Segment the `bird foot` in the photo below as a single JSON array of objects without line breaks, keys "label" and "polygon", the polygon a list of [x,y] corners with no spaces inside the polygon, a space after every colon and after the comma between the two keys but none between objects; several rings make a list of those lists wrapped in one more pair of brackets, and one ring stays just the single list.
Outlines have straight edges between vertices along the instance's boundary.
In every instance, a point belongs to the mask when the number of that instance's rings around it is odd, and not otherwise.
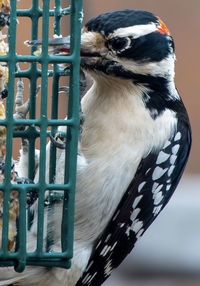
[{"label": "bird foot", "polygon": [[51,142],[55,147],[61,149],[65,149],[66,147],[66,142],[65,144],[64,139],[63,137],[60,133],[56,133],[55,136],[55,137],[50,134],[49,135]]}]

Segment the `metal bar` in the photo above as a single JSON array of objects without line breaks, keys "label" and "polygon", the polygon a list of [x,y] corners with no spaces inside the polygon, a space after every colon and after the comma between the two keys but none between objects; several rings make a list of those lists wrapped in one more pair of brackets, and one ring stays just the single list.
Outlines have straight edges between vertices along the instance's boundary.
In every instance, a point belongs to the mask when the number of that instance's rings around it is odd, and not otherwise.
[{"label": "metal bar", "polygon": [[[59,98],[58,94],[59,90],[59,68],[57,64],[54,64],[53,69],[53,74],[52,95],[51,116],[51,118],[56,119],[58,118],[58,102]],[[56,156],[57,152],[56,148],[52,143],[50,146],[49,171],[49,183],[53,183],[54,181],[55,176],[56,172]],[[59,35],[60,35],[61,18],[60,9],[61,4],[61,0],[55,0],[54,3],[55,10],[54,13],[54,34]],[[47,222],[47,243],[46,247],[47,251],[50,251],[53,241],[52,232],[49,230],[53,227],[50,223],[51,214],[50,209],[48,209]],[[52,204],[52,208],[54,208],[54,206],[52,196],[52,191],[49,191],[49,203]],[[52,126],[51,129],[51,134],[54,136],[56,132],[56,126]]]},{"label": "metal bar", "polygon": [[[29,111],[29,115],[30,119],[35,119],[36,117],[36,95],[37,83],[38,73],[37,64],[33,63],[30,68],[29,71],[30,76],[31,74],[30,81],[30,92]],[[31,39],[35,41],[38,37],[38,22],[39,18],[41,15],[39,5],[39,0],[33,0],[31,9],[29,11],[30,16],[31,15],[35,15],[30,19],[32,19],[31,32]],[[29,178],[33,180],[35,175],[35,138],[33,137],[29,137],[29,142],[28,163],[29,161],[28,172]],[[33,54],[36,49],[37,48],[33,47],[31,49],[31,53],[33,56]],[[30,219],[30,214],[29,217]],[[29,223],[30,225],[30,220]]]},{"label": "metal bar", "polygon": [[[32,9],[28,9],[24,10],[18,10],[17,12],[17,16],[20,17],[28,17],[35,18],[33,17],[32,16]],[[60,16],[65,15],[69,15],[71,10],[70,11],[70,7],[64,9],[61,9],[59,12],[59,14]],[[55,10],[49,10],[49,16],[54,16],[55,14]],[[38,9],[39,13],[40,18],[43,14],[43,10],[42,9]]]},{"label": "metal bar", "polygon": [[[71,39],[70,49],[75,56],[76,60],[71,66],[70,87],[68,107],[68,119],[74,118],[74,125],[68,127],[67,132],[67,142],[71,142],[68,144],[66,144],[65,163],[65,175],[64,182],[72,184],[72,190],[74,190],[76,183],[76,179],[74,175],[76,171],[77,155],[78,130],[79,124],[79,112],[75,112],[79,106],[79,97],[73,95],[78,94],[79,96],[79,82],[80,60],[80,50],[76,48],[80,46],[80,36],[82,20],[82,1],[71,1],[70,35]],[[62,232],[61,234],[62,238],[62,251],[65,251],[67,248],[70,249],[69,257],[72,257],[73,253],[73,232],[69,230],[68,225],[74,225],[73,217],[75,200],[75,196],[74,192],[65,192],[64,198],[63,209]],[[71,208],[69,213],[68,204]],[[75,140],[70,140],[71,136]]]},{"label": "metal bar", "polygon": [[43,1],[43,12],[42,35],[42,60],[43,58],[42,67],[42,78],[41,95],[42,93],[41,102],[41,114],[40,121],[41,119],[40,132],[40,163],[39,176],[40,190],[38,198],[38,217],[37,238],[37,253],[39,257],[42,255],[43,251],[44,224],[44,198],[45,192],[46,170],[46,143],[47,137],[46,130],[48,125],[47,114],[47,107],[48,85],[48,46],[49,24],[49,1]]},{"label": "metal bar", "polygon": [[[72,63],[75,59],[75,54],[73,53],[69,56],[58,56],[48,55],[48,57],[44,59],[47,61],[49,62],[47,63]],[[16,61],[19,62],[28,62],[32,63],[36,62],[38,63],[42,63],[43,60],[42,55],[37,56],[33,55],[26,56],[20,55],[16,55]],[[1,62],[8,62],[9,60],[9,56],[7,55],[3,56],[1,56],[0,61]]]},{"label": "metal bar", "polygon": [[[70,185],[72,184],[56,184],[52,183],[54,184],[45,184],[44,187],[45,189],[52,190],[61,191],[66,190],[70,190],[72,186]],[[33,189],[40,189],[40,184],[38,183],[34,184],[31,184],[23,185],[24,190],[27,190],[32,188]],[[22,188],[22,185],[16,185],[10,184],[10,189],[19,190],[19,192]],[[5,188],[6,184],[4,183],[2,184],[0,184],[0,188]]]},{"label": "metal bar", "polygon": [[19,244],[19,248],[18,252],[19,254],[18,258],[18,262],[15,266],[15,270],[18,272],[22,272],[25,269],[27,256],[26,251],[26,192],[24,188],[20,188],[22,189],[19,189],[19,196],[20,200],[19,209],[19,232],[18,230],[19,236],[18,242]]},{"label": "metal bar", "polygon": [[[58,66],[57,70],[58,69],[57,71],[49,70],[48,71],[48,77],[53,77],[56,73],[59,77],[62,76],[68,76],[70,75],[70,71],[68,69],[64,70],[60,70]],[[16,74],[16,77],[25,77],[31,79],[32,79],[32,73],[31,75],[32,70],[28,69],[30,70],[27,70],[21,71]],[[41,70],[37,70],[36,76],[39,77],[41,76],[42,72]]]}]

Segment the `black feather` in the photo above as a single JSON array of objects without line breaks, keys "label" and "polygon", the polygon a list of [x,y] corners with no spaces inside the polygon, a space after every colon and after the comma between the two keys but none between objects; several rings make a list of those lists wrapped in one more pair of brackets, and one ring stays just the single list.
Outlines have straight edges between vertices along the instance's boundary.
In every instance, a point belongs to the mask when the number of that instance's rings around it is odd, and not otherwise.
[{"label": "black feather", "polygon": [[86,25],[87,29],[90,31],[100,32],[101,33],[102,31],[107,35],[113,32],[117,29],[119,28],[123,28],[136,25],[143,25],[151,23],[158,23],[158,19],[156,16],[149,12],[141,10],[134,10],[124,9],[126,10],[113,11],[105,13],[91,19]]}]

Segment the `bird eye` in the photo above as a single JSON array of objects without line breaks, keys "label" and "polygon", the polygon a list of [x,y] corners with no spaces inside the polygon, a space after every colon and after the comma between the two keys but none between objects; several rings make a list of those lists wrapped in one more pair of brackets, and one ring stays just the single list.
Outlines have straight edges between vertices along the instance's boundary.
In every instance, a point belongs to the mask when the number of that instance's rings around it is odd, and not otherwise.
[{"label": "bird eye", "polygon": [[125,47],[126,49],[126,47],[128,43],[128,40],[129,39],[120,37],[116,37],[114,38],[109,41],[109,44],[113,47],[111,48],[117,51],[123,50]]}]

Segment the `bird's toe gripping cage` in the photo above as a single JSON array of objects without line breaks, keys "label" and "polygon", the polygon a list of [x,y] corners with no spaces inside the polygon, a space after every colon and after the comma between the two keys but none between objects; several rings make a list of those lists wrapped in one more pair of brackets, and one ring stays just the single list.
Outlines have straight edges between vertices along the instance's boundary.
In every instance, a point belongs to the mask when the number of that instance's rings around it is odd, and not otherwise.
[{"label": "bird's toe gripping cage", "polygon": [[[82,16],[82,0],[67,0],[68,7],[62,8],[63,1],[59,0],[33,0],[28,1],[30,5],[30,9],[18,10],[16,6],[28,0],[10,0],[10,23],[8,29],[8,38],[9,50],[7,54],[0,57],[0,62],[7,62],[9,74],[8,87],[8,95],[6,99],[6,114],[5,119],[0,120],[0,127],[6,128],[6,154],[4,170],[4,178],[0,185],[0,190],[3,195],[3,203],[0,226],[1,230],[0,266],[14,266],[16,271],[22,272],[26,265],[52,266],[70,268],[73,244],[73,225],[74,197],[76,166],[79,119],[79,81],[80,59],[80,36]],[[34,181],[36,139],[39,140],[40,157],[39,162],[39,178],[37,182],[29,184],[17,184],[11,182],[12,162],[12,148],[16,137],[28,140],[28,177]],[[25,56],[16,53],[17,25],[22,17],[28,17],[31,21],[31,36],[33,41],[38,38],[38,21],[42,18],[42,53],[37,56],[35,47],[30,48],[30,55]],[[66,17],[70,18],[70,56],[60,56],[48,53],[49,21],[50,17],[54,17],[54,34],[60,34],[61,21]],[[49,159],[46,154],[46,146],[50,132],[54,137],[59,126],[67,126],[66,137],[66,147],[62,154],[65,163],[64,170],[64,179],[62,183],[55,182],[57,148],[51,144]],[[28,119],[14,119],[13,115],[16,90],[15,85],[16,78],[29,79],[29,112]],[[62,218],[60,229],[61,238],[59,251],[52,251],[53,239],[51,235],[47,234],[47,238],[43,239],[45,231],[48,234],[48,214],[48,210],[58,204],[58,198],[55,203],[55,196],[62,200],[61,207]],[[30,190],[38,194],[36,241],[34,250],[28,250],[27,244],[28,240],[28,226],[29,218],[27,208],[27,194]],[[68,106],[66,110],[67,120],[58,120],[59,84],[60,76],[67,76],[69,80]],[[11,251],[8,247],[10,227],[12,216],[10,212],[10,197],[13,190],[18,193],[19,211],[16,226],[15,244]],[[52,81],[51,104],[51,116],[47,115],[48,89],[48,81],[51,77]],[[37,82],[41,78],[41,104],[36,96]],[[16,63],[20,66],[24,62],[30,63],[30,68],[16,71]],[[49,180],[46,179],[46,161],[50,159],[49,168]],[[50,206],[45,207],[45,194],[50,191],[48,201]],[[68,68],[64,70],[60,68],[59,63],[68,63]],[[36,119],[36,114],[38,103],[40,110],[40,116]],[[44,212],[47,212],[47,219],[44,219]],[[20,130],[16,126],[26,127]],[[49,69],[50,64],[53,68]]]}]

